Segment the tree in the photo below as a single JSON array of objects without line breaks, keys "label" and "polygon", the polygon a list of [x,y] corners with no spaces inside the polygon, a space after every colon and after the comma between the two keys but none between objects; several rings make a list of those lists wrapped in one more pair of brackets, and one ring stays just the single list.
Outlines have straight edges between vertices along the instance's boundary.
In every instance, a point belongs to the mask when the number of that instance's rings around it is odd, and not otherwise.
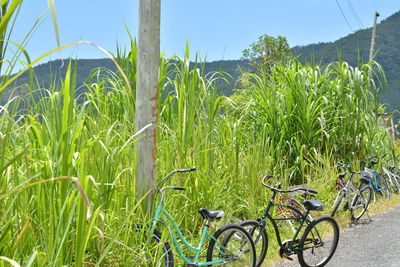
[{"label": "tree", "polygon": [[249,60],[250,64],[255,67],[259,70],[269,70],[274,63],[282,60],[288,56],[290,49],[286,38],[282,36],[278,36],[277,38],[264,34],[258,38],[257,42],[251,44],[249,48],[242,51],[242,59]]}]

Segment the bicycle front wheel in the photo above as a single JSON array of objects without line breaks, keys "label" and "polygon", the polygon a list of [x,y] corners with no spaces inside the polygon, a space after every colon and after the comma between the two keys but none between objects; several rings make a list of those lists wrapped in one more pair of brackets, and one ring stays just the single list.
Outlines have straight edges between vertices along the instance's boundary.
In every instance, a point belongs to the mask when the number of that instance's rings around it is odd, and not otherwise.
[{"label": "bicycle front wheel", "polygon": [[147,266],[151,266],[174,267],[174,257],[171,246],[168,241],[162,241],[161,238],[162,234],[158,231],[156,229],[150,237],[144,228],[139,227],[135,230],[136,234],[137,243],[142,245],[136,247],[134,251],[135,257],[134,261],[135,266],[145,265]]},{"label": "bicycle front wheel", "polygon": [[351,214],[351,219],[352,221],[356,221],[362,217],[362,216],[368,208],[370,202],[373,194],[373,191],[369,185],[364,185],[359,191],[359,192],[352,201],[350,210]]},{"label": "bicycle front wheel", "polygon": [[332,217],[328,216],[321,216],[316,219],[309,224],[306,228],[300,240],[298,248],[298,259],[301,266],[310,267],[315,267],[324,266],[331,258],[335,252],[338,244],[339,238],[339,228],[337,223]]},{"label": "bicycle front wheel", "polygon": [[378,186],[380,190],[379,191],[380,194],[385,198],[390,199],[391,193],[389,187],[389,185],[387,181],[387,177],[386,176],[382,174],[378,179]]},{"label": "bicycle front wheel", "polygon": [[228,224],[217,230],[210,241],[207,251],[207,262],[212,266],[224,265],[225,266],[249,266],[256,267],[256,253],[253,241],[249,233],[241,226],[234,224]]},{"label": "bicycle front wheel", "polygon": [[394,174],[388,171],[384,171],[383,175],[385,176],[386,180],[391,191],[392,192],[398,194],[399,194],[400,191],[399,190],[400,186]]},{"label": "bicycle front wheel", "polygon": [[333,206],[333,210],[331,214],[332,218],[334,216],[339,208],[340,205],[345,195],[345,191],[343,190],[341,190],[338,194],[336,198]]}]

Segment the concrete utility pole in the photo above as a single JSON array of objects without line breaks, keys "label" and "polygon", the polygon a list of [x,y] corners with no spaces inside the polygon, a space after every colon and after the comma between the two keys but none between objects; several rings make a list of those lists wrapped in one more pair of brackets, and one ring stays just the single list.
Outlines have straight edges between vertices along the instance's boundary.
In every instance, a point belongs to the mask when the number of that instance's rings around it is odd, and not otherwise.
[{"label": "concrete utility pole", "polygon": [[371,44],[370,49],[369,60],[371,61],[374,55],[375,44],[376,34],[376,26],[377,18],[381,15],[377,12],[375,12],[374,17],[374,19],[372,31]]},{"label": "concrete utility pole", "polygon": [[139,28],[138,41],[136,95],[136,108],[135,123],[136,131],[138,131],[150,123],[152,125],[144,131],[137,143],[138,162],[136,173],[136,193],[139,200],[150,191],[143,203],[142,207],[148,212],[150,209],[152,201],[154,197],[154,190],[156,183],[156,132],[159,72],[160,56],[160,0],[140,0],[139,7]]}]

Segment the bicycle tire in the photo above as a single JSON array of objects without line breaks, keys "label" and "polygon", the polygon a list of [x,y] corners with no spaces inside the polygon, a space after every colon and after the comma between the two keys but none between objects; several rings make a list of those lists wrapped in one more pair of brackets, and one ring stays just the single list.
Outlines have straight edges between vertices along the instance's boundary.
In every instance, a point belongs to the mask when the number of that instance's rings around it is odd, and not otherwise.
[{"label": "bicycle tire", "polygon": [[268,235],[266,231],[264,226],[259,222],[254,220],[248,220],[241,222],[239,225],[245,229],[250,235],[253,241],[255,247],[257,260],[256,261],[256,267],[261,266],[266,256],[268,248]]},{"label": "bicycle tire", "polygon": [[[305,230],[299,242],[298,250],[298,260],[301,266],[306,267],[315,267],[324,266],[331,259],[335,252],[338,244],[339,238],[339,227],[335,219],[330,216],[325,215],[317,218],[308,225]],[[322,252],[324,248],[328,248],[328,253],[321,259],[317,258],[317,263],[311,263],[311,256],[315,257],[318,254]],[[326,230],[334,230],[331,232],[326,233]],[[310,251],[312,252],[312,255],[308,256]],[[333,234],[333,236],[329,236],[329,234]],[[323,237],[324,241],[321,241]],[[312,247],[308,247],[309,244]]]},{"label": "bicycle tire", "polygon": [[332,218],[334,216],[339,208],[340,205],[345,195],[345,191],[341,189],[335,200],[333,207],[333,210],[331,214]]},{"label": "bicycle tire", "polygon": [[392,177],[398,187],[398,192],[400,195],[400,177],[397,172],[398,171],[394,171],[392,174],[394,175]]},{"label": "bicycle tire", "polygon": [[384,174],[386,177],[388,183],[389,183],[391,191],[396,194],[399,194],[400,192],[400,186],[397,179],[395,178],[395,174],[392,173],[387,171],[388,172],[384,172]]},{"label": "bicycle tire", "polygon": [[380,188],[379,192],[381,196],[385,198],[390,199],[391,195],[391,194],[387,180],[387,179],[386,175],[382,174],[381,173],[377,181],[379,189]]},{"label": "bicycle tire", "polygon": [[351,214],[351,220],[354,222],[360,219],[368,208],[373,194],[373,191],[369,185],[365,185],[359,190],[359,194],[356,195],[351,204],[350,212]]},{"label": "bicycle tire", "polygon": [[[226,260],[220,264],[222,265],[227,266],[251,266],[255,267],[257,258],[255,249],[254,244],[250,235],[244,228],[236,224],[228,224],[218,229],[214,234],[209,243],[207,251],[207,262],[210,262],[219,258],[223,258]],[[211,265],[215,267],[215,264]]]},{"label": "bicycle tire", "polygon": [[[158,263],[155,265],[159,266],[168,267],[173,267],[174,265],[174,257],[173,252],[170,245],[168,241],[163,241],[162,250],[160,257],[153,257],[159,259],[153,259]],[[162,233],[157,230],[156,229],[151,237],[151,239],[157,243],[161,242]],[[156,254],[158,253],[157,249],[155,252],[157,253],[153,253],[154,251],[150,251],[155,248],[149,248],[151,255],[152,254]],[[138,228],[137,230],[136,228],[136,232],[142,232],[143,230],[142,228]],[[142,260],[141,263],[137,262],[138,266],[143,264]],[[154,263],[150,264],[148,265],[154,265]]]}]

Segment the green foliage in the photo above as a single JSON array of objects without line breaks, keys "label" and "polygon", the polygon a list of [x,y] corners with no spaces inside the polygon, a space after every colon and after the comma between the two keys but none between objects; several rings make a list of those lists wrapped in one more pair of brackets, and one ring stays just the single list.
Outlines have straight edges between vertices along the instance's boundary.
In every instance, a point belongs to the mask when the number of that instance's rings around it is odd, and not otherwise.
[{"label": "green foliage", "polygon": [[262,149],[262,153],[270,159],[269,169],[277,166],[292,170],[290,175],[293,182],[302,183],[308,168],[308,162],[314,161],[316,155],[328,153],[339,159],[344,159],[352,155],[356,157],[361,157],[365,154],[372,153],[370,144],[379,142],[379,138],[385,139],[383,133],[376,129],[377,121],[376,113],[379,107],[379,102],[376,85],[368,79],[368,72],[371,66],[366,64],[360,69],[351,67],[343,62],[332,63],[326,69],[322,70],[317,66],[303,66],[299,62],[293,61],[287,64],[280,64],[273,68],[270,75],[263,74],[259,75],[249,74],[246,81],[242,83],[246,86],[246,90],[236,93],[245,95],[237,105],[249,107],[242,109],[247,133],[251,130],[249,136],[255,136],[253,142],[259,144]]},{"label": "green foliage", "polygon": [[[397,29],[400,22],[400,12],[397,12],[381,22],[377,25],[376,52],[374,60],[378,62],[385,71],[387,82],[387,90],[381,90],[380,95],[381,101],[387,105],[389,111],[400,110],[400,96],[399,92],[400,88],[400,81],[399,77],[400,69],[400,63],[398,59],[400,56],[400,52],[398,48],[398,44],[400,39],[400,33]],[[327,65],[331,62],[337,60],[338,56],[342,61],[346,61],[352,66],[356,67],[368,62],[371,38],[371,28],[367,28],[356,32],[331,43],[321,43],[298,47],[291,48],[293,55],[298,55],[303,62],[316,62],[321,65]],[[399,114],[395,114],[396,120],[400,118]]]},{"label": "green foliage", "polygon": [[[14,0],[12,1],[6,0],[0,2],[0,73],[1,73],[3,62],[4,57],[7,49],[7,42],[8,38],[7,38],[10,33],[11,30],[9,26],[12,21],[12,17],[17,15],[19,12],[19,8],[22,3],[22,0]],[[11,27],[12,26],[14,25],[11,23]]]},{"label": "green foliage", "polygon": [[[391,144],[384,130],[379,127],[375,113],[380,108],[377,92],[380,84],[368,79],[371,65],[354,68],[343,62],[336,62],[323,69],[313,65],[303,65],[295,60],[270,67],[270,74],[245,73],[241,82],[244,87],[229,98],[218,93],[218,85],[230,77],[222,72],[207,72],[205,63],[198,59],[190,63],[188,48],[183,58],[161,59],[160,77],[157,166],[158,177],[176,168],[197,166],[198,171],[189,175],[177,176],[169,181],[170,185],[185,186],[189,189],[183,193],[170,193],[166,206],[182,228],[189,241],[197,240],[202,221],[196,212],[200,206],[212,209],[224,209],[227,217],[254,218],[265,205],[266,190],[260,186],[260,178],[267,173],[273,173],[285,186],[293,183],[304,182],[324,193],[319,197],[325,201],[332,201],[336,160],[351,159],[388,150]],[[90,266],[152,265],[157,259],[148,258],[152,251],[143,249],[145,242],[135,231],[135,224],[147,224],[139,205],[141,200],[135,198],[136,138],[133,121],[135,109],[136,44],[132,42],[129,52],[119,51],[117,60],[126,73],[132,89],[127,86],[121,74],[105,68],[96,69],[85,79],[84,88],[78,90],[77,74],[79,66],[72,59],[63,73],[53,73],[46,86],[27,87],[29,93],[9,100],[0,111],[0,214],[0,257],[29,266]],[[90,201],[92,216],[88,219],[87,197]],[[378,74],[379,66],[374,66],[374,73]]]},{"label": "green foliage", "polygon": [[289,45],[286,38],[282,36],[274,37],[265,34],[260,36],[257,42],[251,44],[249,48],[242,51],[243,56],[242,58],[249,61],[251,65],[252,65],[260,70],[268,70],[276,63],[284,59],[288,54],[290,50]]}]

